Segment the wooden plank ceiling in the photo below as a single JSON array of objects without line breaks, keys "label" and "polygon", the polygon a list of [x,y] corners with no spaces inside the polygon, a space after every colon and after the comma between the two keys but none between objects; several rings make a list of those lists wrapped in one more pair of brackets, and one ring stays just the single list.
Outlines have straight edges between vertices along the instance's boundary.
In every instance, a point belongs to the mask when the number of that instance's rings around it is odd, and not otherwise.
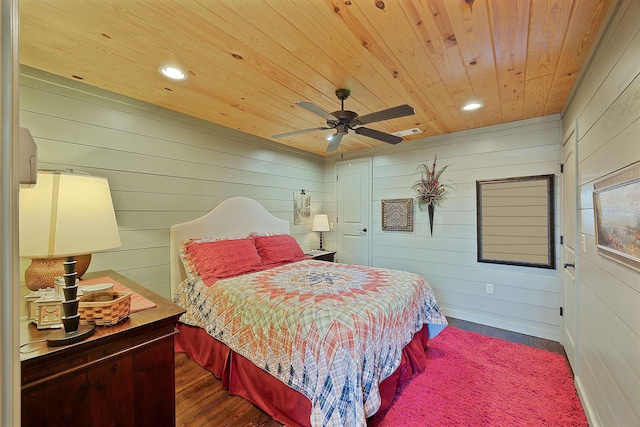
[{"label": "wooden plank ceiling", "polygon": [[[325,120],[293,103],[299,100],[311,101],[329,112],[341,109],[334,90],[347,87],[352,92],[344,107],[362,115],[406,103],[415,108],[416,115],[366,125],[373,129],[390,133],[416,127],[424,132],[404,139],[413,139],[558,113],[565,103],[611,0],[147,0],[20,0],[20,59],[23,64],[272,140],[324,156],[330,129],[273,140],[272,135],[291,131],[326,126]],[[350,131],[343,139],[339,150],[344,152],[386,144]],[[189,78],[184,83],[173,83],[158,73],[159,66],[172,63],[187,71]],[[484,107],[471,113],[460,110],[469,101],[480,101]]]}]

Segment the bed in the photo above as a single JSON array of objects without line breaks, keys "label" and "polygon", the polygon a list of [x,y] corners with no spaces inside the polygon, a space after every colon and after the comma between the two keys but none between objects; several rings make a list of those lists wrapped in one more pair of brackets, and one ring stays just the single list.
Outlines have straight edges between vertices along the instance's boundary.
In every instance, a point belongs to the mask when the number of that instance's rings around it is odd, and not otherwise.
[{"label": "bed", "polygon": [[185,352],[197,363],[211,371],[231,393],[246,398],[275,419],[289,426],[365,426],[367,418],[389,405],[399,385],[426,367],[426,342],[448,325],[427,283],[418,275],[402,271],[325,262],[307,258],[289,232],[289,223],[273,216],[252,198],[235,197],[224,201],[200,218],[171,227],[170,238],[171,284],[175,302],[188,310],[180,319],[175,345],[177,352]]}]

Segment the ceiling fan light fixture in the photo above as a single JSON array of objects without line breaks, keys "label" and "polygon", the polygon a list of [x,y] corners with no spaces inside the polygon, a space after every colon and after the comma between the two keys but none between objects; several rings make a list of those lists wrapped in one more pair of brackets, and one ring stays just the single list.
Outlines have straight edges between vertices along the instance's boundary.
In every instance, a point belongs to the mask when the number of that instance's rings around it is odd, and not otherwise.
[{"label": "ceiling fan light fixture", "polygon": [[159,67],[158,71],[163,75],[168,78],[174,80],[186,80],[188,76],[185,72],[174,66],[170,66],[164,65]]},{"label": "ceiling fan light fixture", "polygon": [[481,103],[477,102],[471,102],[462,107],[462,110],[465,111],[472,111],[481,108],[483,105]]}]

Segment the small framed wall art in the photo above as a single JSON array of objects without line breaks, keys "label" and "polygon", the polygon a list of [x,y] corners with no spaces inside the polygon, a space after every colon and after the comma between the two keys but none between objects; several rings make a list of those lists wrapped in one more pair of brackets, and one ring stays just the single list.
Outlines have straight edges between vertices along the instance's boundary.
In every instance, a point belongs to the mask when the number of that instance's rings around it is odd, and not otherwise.
[{"label": "small framed wall art", "polygon": [[310,195],[303,190],[299,193],[294,192],[293,197],[294,225],[311,225],[311,206]]},{"label": "small framed wall art", "polygon": [[382,221],[382,231],[394,231],[413,232],[413,198],[404,198],[402,199],[384,199],[381,201]]}]

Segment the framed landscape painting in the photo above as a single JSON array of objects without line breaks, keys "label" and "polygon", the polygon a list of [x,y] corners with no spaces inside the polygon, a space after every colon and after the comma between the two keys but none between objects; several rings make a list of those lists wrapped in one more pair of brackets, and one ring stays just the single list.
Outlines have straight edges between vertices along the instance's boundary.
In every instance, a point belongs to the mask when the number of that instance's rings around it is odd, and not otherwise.
[{"label": "framed landscape painting", "polygon": [[610,178],[604,180],[594,185],[593,195],[597,250],[600,255],[607,257],[632,268],[640,271],[640,164],[635,164],[624,169]]}]

